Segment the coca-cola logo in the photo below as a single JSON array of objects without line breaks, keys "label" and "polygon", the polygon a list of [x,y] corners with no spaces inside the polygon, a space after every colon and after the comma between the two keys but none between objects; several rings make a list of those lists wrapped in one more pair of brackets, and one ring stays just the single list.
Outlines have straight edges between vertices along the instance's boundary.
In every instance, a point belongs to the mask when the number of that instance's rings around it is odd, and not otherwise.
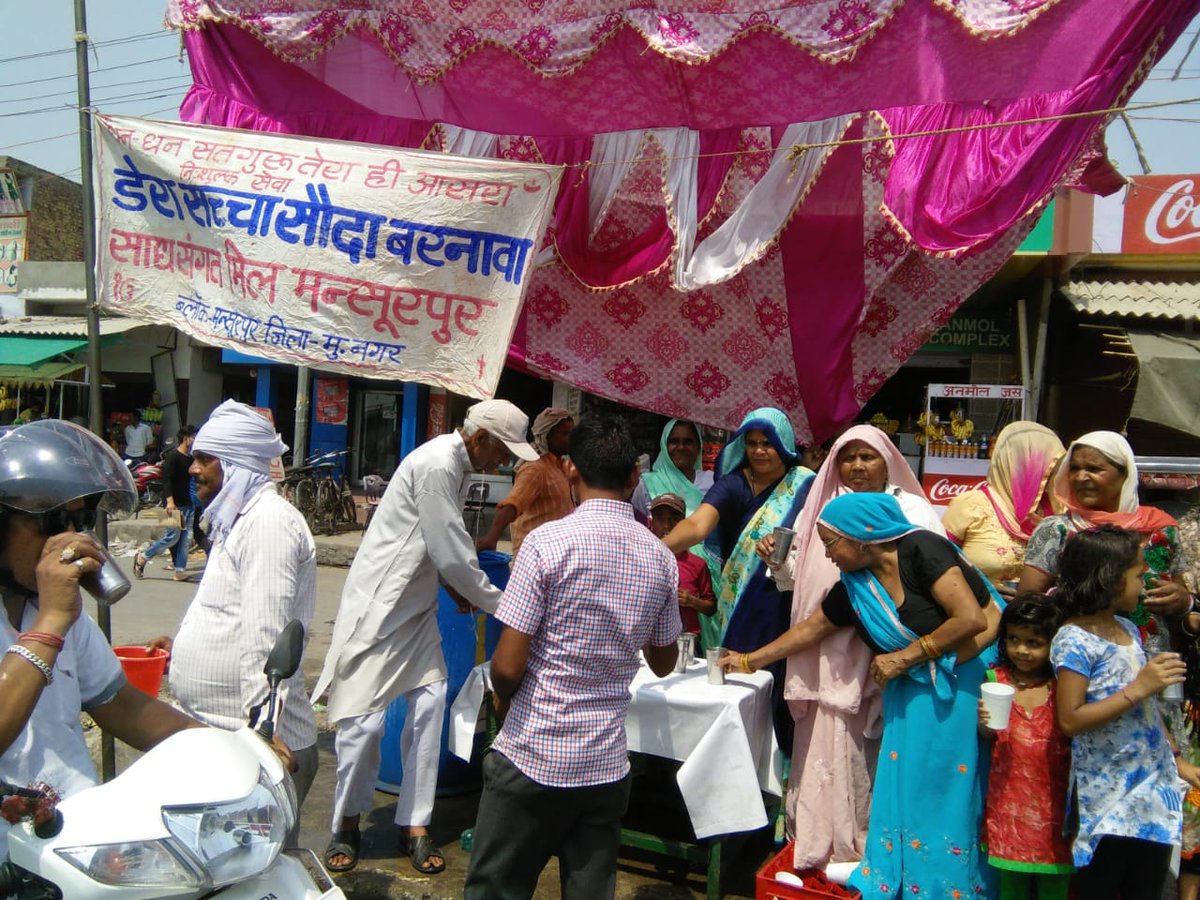
[{"label": "coca-cola logo", "polygon": [[945,503],[957,496],[970,490],[974,489],[975,485],[970,483],[952,481],[947,478],[942,478],[931,484],[928,490],[929,500],[934,503]]},{"label": "coca-cola logo", "polygon": [[1159,195],[1150,208],[1145,221],[1144,232],[1147,239],[1156,244],[1172,244],[1200,237],[1200,208],[1194,195],[1195,183],[1191,178],[1183,178],[1171,185]]}]

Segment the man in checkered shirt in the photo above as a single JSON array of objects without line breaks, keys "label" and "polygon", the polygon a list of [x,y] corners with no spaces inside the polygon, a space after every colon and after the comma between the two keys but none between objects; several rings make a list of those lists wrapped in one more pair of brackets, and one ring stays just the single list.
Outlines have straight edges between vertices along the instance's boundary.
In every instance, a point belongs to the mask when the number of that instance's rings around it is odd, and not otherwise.
[{"label": "man in checkered shirt", "polygon": [[465,889],[466,898],[529,898],[549,857],[559,856],[562,897],[613,897],[621,817],[627,808],[630,786],[625,727],[630,685],[639,667],[639,648],[653,672],[661,677],[673,671],[681,627],[677,599],[678,568],[673,556],[649,530],[636,522],[628,500],[638,480],[635,449],[626,423],[612,417],[587,417],[570,434],[568,476],[581,504],[570,516],[535,528],[527,537],[495,616],[506,625],[492,659],[491,675],[498,712],[508,715],[484,763],[485,784],[475,829],[473,852]]}]

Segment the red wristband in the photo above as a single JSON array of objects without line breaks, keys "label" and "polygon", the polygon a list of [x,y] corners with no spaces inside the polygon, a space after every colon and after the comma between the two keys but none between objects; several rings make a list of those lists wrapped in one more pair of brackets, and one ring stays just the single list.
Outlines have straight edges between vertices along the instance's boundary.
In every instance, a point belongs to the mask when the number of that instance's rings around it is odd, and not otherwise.
[{"label": "red wristband", "polygon": [[17,640],[26,640],[39,643],[59,651],[63,649],[65,641],[63,637],[48,632],[33,631],[20,633]]}]

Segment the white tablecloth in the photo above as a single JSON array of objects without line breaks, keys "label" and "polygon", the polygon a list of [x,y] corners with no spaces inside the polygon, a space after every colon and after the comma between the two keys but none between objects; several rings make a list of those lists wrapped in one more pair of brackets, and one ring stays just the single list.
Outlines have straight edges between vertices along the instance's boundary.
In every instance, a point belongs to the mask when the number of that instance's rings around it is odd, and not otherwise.
[{"label": "white tablecloth", "polygon": [[[728,676],[726,685],[708,685],[705,662],[698,660],[686,672],[659,678],[643,663],[630,687],[631,701],[626,721],[629,750],[682,761],[677,778],[697,838],[758,829],[768,823],[761,792],[782,796],[782,762],[773,728],[771,710],[772,676],[766,672]],[[450,750],[464,760],[469,760],[484,695],[489,686],[487,663],[472,670],[451,707]]]}]

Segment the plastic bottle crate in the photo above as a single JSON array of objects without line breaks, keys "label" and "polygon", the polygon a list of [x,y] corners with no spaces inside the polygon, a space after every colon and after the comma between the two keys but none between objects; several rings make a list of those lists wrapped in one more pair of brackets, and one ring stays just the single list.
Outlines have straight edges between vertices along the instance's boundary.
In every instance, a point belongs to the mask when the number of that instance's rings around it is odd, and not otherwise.
[{"label": "plastic bottle crate", "polygon": [[[828,889],[808,886],[809,876],[820,874],[818,869],[805,872],[798,872],[791,867],[794,851],[793,841],[789,843],[756,874],[756,900],[841,900],[845,898],[862,898],[858,891],[833,885]],[[787,871],[797,875],[806,882],[805,887],[797,887],[775,880],[775,874],[781,871]]]}]

